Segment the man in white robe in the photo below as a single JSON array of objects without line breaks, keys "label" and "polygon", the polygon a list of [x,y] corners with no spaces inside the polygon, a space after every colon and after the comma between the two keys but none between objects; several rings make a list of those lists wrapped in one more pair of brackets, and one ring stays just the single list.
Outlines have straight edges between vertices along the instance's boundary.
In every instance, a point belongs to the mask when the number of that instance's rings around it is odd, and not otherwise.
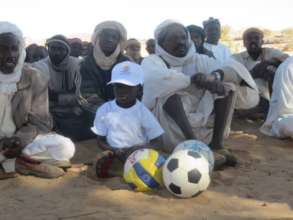
[{"label": "man in white robe", "polygon": [[59,135],[50,133],[52,126],[52,121],[49,113],[48,102],[48,77],[37,70],[28,65],[24,64],[25,55],[24,40],[22,33],[15,25],[8,22],[0,22],[0,125],[0,179],[4,179],[14,177],[16,172],[26,175],[33,175],[48,178],[56,178],[65,174],[64,170],[61,167],[70,165],[69,161],[73,156],[75,151],[75,147],[71,140]]},{"label": "man in white robe", "polygon": [[273,86],[272,98],[271,98],[269,111],[265,122],[261,128],[261,132],[269,136],[280,138],[293,138],[293,57],[289,57],[288,59],[281,64],[278,68],[276,72],[274,81]]},{"label": "man in white robe", "polygon": [[[146,106],[151,109],[159,121],[166,133],[163,135],[165,151],[171,152],[175,146],[185,139],[198,139],[208,144],[215,151],[217,155],[221,154],[229,165],[236,165],[236,159],[228,150],[224,149],[223,137],[228,135],[235,102],[235,91],[238,91],[239,86],[239,82],[244,81],[246,86],[256,94],[259,93],[251,82],[248,71],[240,72],[237,67],[239,63],[232,61],[227,65],[222,68],[220,62],[207,56],[197,54],[193,44],[187,31],[182,24],[172,21],[165,21],[155,30],[156,49],[156,53],[144,59],[141,65],[145,74],[145,79],[143,95],[143,101]],[[254,105],[258,100],[244,98],[247,105]]]},{"label": "man in white robe", "polygon": [[230,49],[226,46],[219,42],[219,41],[221,37],[221,25],[218,19],[210,18],[209,19],[203,22],[203,25],[206,36],[206,42],[204,43],[204,47],[213,53],[214,57],[222,63],[223,63],[229,59],[231,55]]},{"label": "man in white robe", "polygon": [[258,88],[260,97],[260,102],[257,108],[250,110],[250,115],[257,113],[266,114],[268,110],[269,102],[271,94],[271,88],[274,77],[275,72],[279,64],[285,60],[288,56],[287,54],[277,49],[271,48],[267,48],[263,47],[264,38],[264,34],[260,29],[256,28],[248,28],[243,34],[243,43],[246,49],[247,50],[236,54],[233,54],[232,58],[244,65],[250,73],[254,80]]}]

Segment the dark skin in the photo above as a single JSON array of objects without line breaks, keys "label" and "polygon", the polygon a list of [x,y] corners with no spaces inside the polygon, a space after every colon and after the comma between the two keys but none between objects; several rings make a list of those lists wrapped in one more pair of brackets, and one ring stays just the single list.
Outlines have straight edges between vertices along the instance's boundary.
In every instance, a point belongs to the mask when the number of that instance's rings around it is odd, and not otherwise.
[{"label": "dark skin", "polygon": [[82,55],[82,49],[83,51],[82,44],[78,43],[79,42],[75,42],[70,44],[71,49],[71,53],[70,55],[74,57],[78,57]]},{"label": "dark skin", "polygon": [[190,32],[190,36],[192,41],[193,41],[195,46],[197,50],[201,48],[202,48],[204,42],[203,41],[202,36],[198,33],[194,32]]},{"label": "dark skin", "polygon": [[[165,38],[161,45],[165,51],[169,53],[174,56],[181,57],[185,56],[188,50],[188,40],[187,33],[184,27],[176,24],[172,26],[165,37]],[[182,131],[186,139],[196,139],[196,137],[189,122],[184,110],[183,105],[179,96],[175,94],[175,95],[171,96],[164,105],[163,108],[176,123]],[[228,91],[222,82],[215,79],[215,76],[211,74],[196,73],[191,79],[191,82],[196,86],[203,89],[208,89],[210,92],[219,94],[220,95],[227,95]],[[180,49],[179,51],[176,49]]]},{"label": "dark skin", "polygon": [[[99,149],[100,148],[104,151],[109,151],[123,161],[134,151],[139,149],[146,148],[156,148],[161,145],[160,144],[160,137],[150,140],[150,144],[132,146],[130,147],[119,149],[121,148],[114,148],[107,144],[106,137],[104,136],[97,136],[97,141]],[[117,105],[122,108],[129,108],[135,105],[139,91],[139,86],[128,86],[123,84],[117,83],[113,84],[114,93]]]},{"label": "dark skin", "polygon": [[205,29],[206,37],[207,37],[206,42],[214,45],[217,45],[220,39],[221,35],[221,27],[218,23],[212,22],[214,23],[211,23],[205,26],[204,31]]},{"label": "dark skin", "polygon": [[130,40],[129,42],[128,40],[128,45],[126,49],[126,54],[131,57],[134,61],[139,62],[137,61],[141,58],[140,49],[141,51],[141,46],[139,41],[135,40]]},{"label": "dark skin", "polygon": [[24,146],[22,146],[21,140],[17,137],[13,137],[9,138],[4,138],[1,140],[0,141],[2,144],[2,150],[0,150],[1,153],[7,158],[14,158],[20,155],[22,152]]},{"label": "dark skin", "polygon": [[244,45],[247,50],[248,53],[253,60],[257,60],[259,56],[260,56],[262,52],[263,38],[261,34],[257,32],[251,32],[246,35],[246,36],[243,40]]},{"label": "dark skin", "polygon": [[[279,66],[282,61],[281,61],[277,59],[273,59],[271,60],[264,60],[259,63],[253,67],[253,68],[250,72],[253,78],[259,78],[263,79],[272,83],[274,77],[275,71],[275,69]],[[251,32],[247,34],[243,40],[245,46],[249,55],[252,59],[256,61],[262,54],[263,37],[260,33],[256,32]]]},{"label": "dark skin", "polygon": [[163,40],[161,40],[160,44],[163,49],[170,54],[177,57],[183,57],[187,54],[188,50],[188,37],[187,32],[184,27],[178,24],[174,24],[169,26],[169,30]]},{"label": "dark skin", "polygon": [[110,56],[115,50],[120,42],[121,38],[119,31],[112,29],[105,29],[100,33],[99,38],[99,46],[106,56]]},{"label": "dark skin", "polygon": [[48,52],[50,59],[53,64],[57,66],[64,60],[68,53],[68,48],[67,50],[66,46],[61,43],[57,42],[52,42],[48,44]]},{"label": "dark skin", "polygon": [[[6,75],[13,73],[14,70],[17,64],[19,56],[19,49],[20,43],[16,36],[10,33],[6,33],[8,34],[0,34],[0,71],[4,74],[8,74]],[[15,136],[8,138],[3,138],[0,140],[2,147],[0,151],[6,158],[14,158],[20,155],[23,148],[24,147],[19,138]]]},{"label": "dark skin", "polygon": [[153,39],[151,39],[147,41],[146,45],[146,49],[149,54],[154,54],[155,52],[155,40]]},{"label": "dark skin", "polygon": [[4,74],[9,74],[13,72],[17,64],[20,53],[19,54],[19,49],[20,43],[16,36],[10,33],[0,34],[0,71]]}]

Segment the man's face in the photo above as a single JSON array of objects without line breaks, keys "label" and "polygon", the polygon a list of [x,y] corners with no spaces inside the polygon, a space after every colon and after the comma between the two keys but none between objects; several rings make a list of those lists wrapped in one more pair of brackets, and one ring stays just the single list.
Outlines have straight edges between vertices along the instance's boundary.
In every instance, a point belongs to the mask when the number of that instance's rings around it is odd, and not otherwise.
[{"label": "man's face", "polygon": [[114,52],[118,45],[120,41],[121,37],[120,38],[120,34],[117,30],[111,29],[105,29],[100,33],[99,40],[99,45],[101,49],[107,57],[108,56],[109,56]]},{"label": "man's face", "polygon": [[135,103],[138,93],[138,87],[136,86],[128,86],[123,84],[117,83],[116,82],[113,86],[114,94],[116,101],[120,107],[129,107]]},{"label": "man's face", "polygon": [[82,52],[82,48],[83,49],[81,44],[79,43],[71,43],[70,45],[71,49],[71,53],[70,55],[74,57],[78,57],[81,56]]},{"label": "man's face", "polygon": [[48,46],[48,51],[49,57],[51,61],[54,65],[58,65],[64,60],[68,53],[68,48],[67,50],[66,46],[61,43],[57,42],[50,42]]},{"label": "man's face", "polygon": [[221,36],[221,28],[219,24],[215,23],[210,23],[212,24],[208,24],[205,28],[205,31],[207,39],[207,42],[213,44],[218,44],[219,41]]},{"label": "man's face", "polygon": [[16,36],[10,33],[0,34],[0,71],[5,74],[9,74],[13,72],[18,62],[18,59],[20,54],[19,49],[20,43]]},{"label": "man's face", "polygon": [[32,58],[33,62],[39,61],[40,60],[46,57],[47,55],[46,50],[40,47],[38,47],[38,49],[37,47],[32,55]]},{"label": "man's face", "polygon": [[134,41],[132,42],[128,45],[128,46],[126,50],[128,55],[132,57],[133,58],[138,58],[142,55],[140,55],[141,46],[139,42]]},{"label": "man's face", "polygon": [[162,46],[163,49],[170,54],[177,57],[183,57],[187,54],[188,50],[188,36],[186,31],[183,26],[177,25],[173,25],[169,30],[164,39],[161,46]]},{"label": "man's face", "polygon": [[190,33],[191,39],[194,43],[196,48],[200,48],[203,44],[204,43],[202,37],[199,33],[193,32]]},{"label": "man's face", "polygon": [[155,41],[153,40],[151,40],[147,42],[147,44],[146,49],[149,54],[154,54],[155,52]]},{"label": "man's face", "polygon": [[262,37],[259,33],[255,32],[251,32],[247,34],[244,40],[244,45],[249,53],[256,53],[260,51],[262,47],[263,42],[263,38]]}]

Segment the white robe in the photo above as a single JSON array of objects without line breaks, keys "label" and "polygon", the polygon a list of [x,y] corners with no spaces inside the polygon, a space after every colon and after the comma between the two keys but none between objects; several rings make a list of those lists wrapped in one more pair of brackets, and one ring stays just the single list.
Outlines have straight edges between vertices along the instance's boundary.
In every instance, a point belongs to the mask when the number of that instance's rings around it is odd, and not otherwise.
[{"label": "white robe", "polygon": [[272,136],[280,138],[286,138],[290,137],[293,138],[293,57],[290,57],[280,65],[276,72],[273,85],[273,91],[270,103],[270,108],[265,122],[261,128],[261,132],[269,136]]},{"label": "white robe", "polygon": [[219,43],[216,45],[211,44],[207,43],[204,43],[204,47],[212,52],[216,59],[222,63],[230,59],[231,53],[228,47],[220,43]]},{"label": "white robe", "polygon": [[[185,139],[181,130],[169,115],[164,111],[163,107],[168,98],[175,94],[179,95],[183,104],[184,110],[191,125],[196,138],[206,143],[210,142],[212,135],[214,102],[216,98],[222,98],[210,93],[209,91],[200,89],[190,83],[190,77],[197,73],[210,74],[213,70],[222,69],[223,65],[220,61],[205,55],[197,54],[193,43],[188,34],[188,53],[183,57],[177,57],[173,56],[164,50],[158,42],[161,32],[166,31],[169,25],[176,23],[181,24],[177,22],[166,20],[159,25],[155,30],[156,48],[156,55],[151,55],[143,60],[141,65],[144,71],[143,103],[153,112],[160,123],[165,132],[163,136],[164,146],[165,150],[170,152],[176,145]],[[224,80],[225,84],[230,90],[243,92],[240,88],[239,83],[243,80],[251,87],[244,91],[252,90],[252,93],[247,93],[244,98],[239,102],[243,101],[242,106],[248,105],[249,106],[257,104],[251,94],[254,92],[256,97],[258,97],[258,92],[256,86],[245,68],[241,66],[237,61],[232,60],[225,66],[227,67],[224,71]],[[226,128],[226,135],[228,135],[232,118],[232,109]],[[235,98],[232,106],[234,109]],[[250,94],[250,98],[246,95]]]},{"label": "white robe", "polygon": [[[194,85],[190,85],[190,76],[199,72],[209,74],[214,70],[219,69],[221,65],[215,60],[204,55],[195,54],[187,59],[184,65],[175,67],[168,68],[163,60],[158,55],[152,55],[144,59],[141,65],[144,71],[144,89],[143,102],[155,115],[166,133],[163,135],[165,147],[172,148],[185,139],[182,132],[175,122],[165,113],[163,106],[169,97],[175,94],[180,95],[183,105],[185,111],[195,134],[198,139],[206,143],[210,142],[212,135],[214,102],[217,96],[212,94],[208,91],[196,88]],[[242,80],[243,79],[254,88],[236,86],[230,83],[225,84],[232,90],[236,90],[248,95],[241,98],[236,101],[240,106],[248,105],[248,107],[258,104],[258,90],[252,79],[248,80],[250,75],[245,68],[241,69],[238,65],[243,66],[234,60],[227,63],[225,68],[227,76],[231,72]],[[229,126],[226,131],[226,137],[229,132]]]}]

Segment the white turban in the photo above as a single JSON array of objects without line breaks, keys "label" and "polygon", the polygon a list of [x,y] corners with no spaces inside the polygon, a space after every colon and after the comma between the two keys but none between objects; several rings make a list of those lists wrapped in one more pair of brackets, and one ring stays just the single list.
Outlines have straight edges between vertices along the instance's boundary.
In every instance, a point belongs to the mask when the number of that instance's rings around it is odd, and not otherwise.
[{"label": "white turban", "polygon": [[116,30],[120,33],[121,37],[121,42],[123,42],[125,43],[127,39],[127,32],[123,25],[121,23],[114,21],[106,21],[102,22],[96,26],[93,34],[91,40],[92,44],[95,45],[97,39],[99,34],[105,29],[112,29]]},{"label": "white turban", "polygon": [[188,37],[187,41],[188,50],[187,54],[183,57],[176,57],[170,54],[163,49],[158,43],[160,35],[164,33],[164,32],[167,33],[169,25],[170,26],[176,24],[180,25],[184,29],[185,29],[184,25],[177,21],[171,20],[166,20],[160,24],[155,30],[154,35],[156,44],[155,49],[155,53],[160,56],[172,66],[174,67],[178,66],[182,66],[187,63],[185,62],[188,60],[196,53],[194,45],[192,41],[191,40],[189,32],[186,29],[187,37]]},{"label": "white turban", "polygon": [[[104,21],[96,26],[93,34],[92,35],[91,40],[93,47],[93,55],[98,66],[105,70],[106,70],[110,69],[115,62],[119,54],[124,50],[127,38],[127,32],[123,25],[121,23],[114,21]],[[99,37],[100,33],[105,29],[110,29],[117,30],[120,34],[120,38],[121,36],[120,42],[117,47],[115,51],[109,56],[105,56],[105,55],[101,49],[99,43]]]}]

